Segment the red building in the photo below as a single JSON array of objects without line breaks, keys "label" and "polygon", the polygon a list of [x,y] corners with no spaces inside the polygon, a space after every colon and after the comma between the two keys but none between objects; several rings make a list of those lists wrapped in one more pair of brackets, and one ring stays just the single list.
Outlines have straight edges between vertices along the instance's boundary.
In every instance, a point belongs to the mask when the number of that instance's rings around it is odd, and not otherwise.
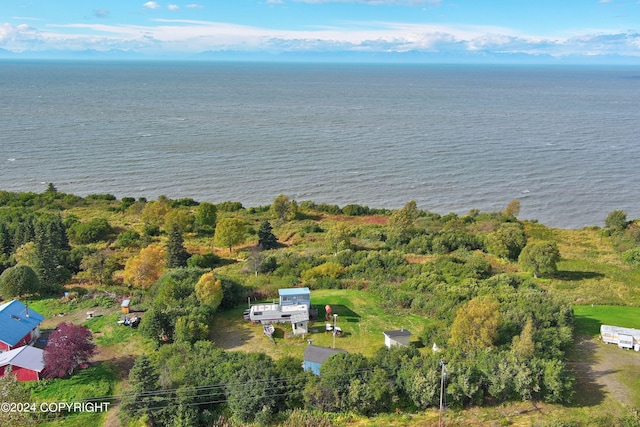
[{"label": "red building", "polygon": [[30,344],[36,340],[40,335],[39,325],[44,320],[44,316],[32,310],[17,300],[13,300],[0,305],[0,353]]},{"label": "red building", "polygon": [[18,381],[31,381],[40,379],[40,373],[44,370],[43,350],[30,346],[23,346],[0,354],[0,378],[6,374],[13,373]]}]

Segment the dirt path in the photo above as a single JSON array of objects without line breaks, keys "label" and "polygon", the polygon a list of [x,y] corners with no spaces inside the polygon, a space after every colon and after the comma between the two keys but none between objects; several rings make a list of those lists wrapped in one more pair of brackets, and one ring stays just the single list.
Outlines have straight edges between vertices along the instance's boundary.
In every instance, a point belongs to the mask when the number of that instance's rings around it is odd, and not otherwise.
[{"label": "dirt path", "polygon": [[624,380],[632,376],[637,378],[640,370],[640,353],[630,350],[622,350],[615,345],[602,343],[599,339],[588,336],[576,336],[574,352],[570,356],[569,366],[573,371],[577,379],[576,398],[576,404],[587,406],[599,404],[607,398],[626,406],[640,406],[640,396],[626,384]]}]

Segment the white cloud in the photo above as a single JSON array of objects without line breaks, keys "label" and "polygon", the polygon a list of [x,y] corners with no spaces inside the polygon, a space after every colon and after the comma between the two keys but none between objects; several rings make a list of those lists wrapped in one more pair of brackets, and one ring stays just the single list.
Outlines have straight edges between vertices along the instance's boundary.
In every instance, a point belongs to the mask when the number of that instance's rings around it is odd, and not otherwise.
[{"label": "white cloud", "polygon": [[605,32],[574,34],[567,38],[552,38],[523,35],[512,29],[499,27],[459,25],[414,24],[372,21],[362,22],[344,22],[340,26],[311,28],[304,30],[279,30],[209,21],[156,19],[151,25],[108,25],[101,23],[87,23],[63,25],[45,25],[37,28],[26,25],[0,24],[0,48],[18,52],[26,50],[104,50],[115,49],[145,53],[196,53],[206,51],[229,50],[284,52],[312,50],[316,51],[391,52],[488,52],[545,54],[550,55],[609,54],[613,53],[640,57],[640,33]]},{"label": "white cloud", "polygon": [[144,2],[143,7],[150,9],[158,9],[162,7],[156,2],[154,1],[149,1],[145,3]]},{"label": "white cloud", "polygon": [[197,4],[193,4],[193,3],[191,4],[187,4],[186,6],[187,8],[198,9],[204,9],[204,6]]},{"label": "white cloud", "polygon": [[174,4],[171,4],[166,7],[171,11],[177,11],[181,8],[179,6]]}]

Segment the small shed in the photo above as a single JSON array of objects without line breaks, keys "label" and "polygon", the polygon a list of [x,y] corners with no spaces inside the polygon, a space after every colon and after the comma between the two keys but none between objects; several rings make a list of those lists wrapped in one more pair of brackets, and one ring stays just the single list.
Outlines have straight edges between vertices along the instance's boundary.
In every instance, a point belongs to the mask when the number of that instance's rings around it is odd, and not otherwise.
[{"label": "small shed", "polygon": [[0,354],[0,377],[3,377],[5,374],[12,373],[16,376],[17,381],[31,381],[40,379],[40,374],[44,368],[43,350],[27,345]]},{"label": "small shed", "polygon": [[303,356],[303,367],[304,371],[310,371],[316,375],[320,375],[320,367],[325,362],[334,354],[347,353],[346,351],[339,349],[334,349],[326,347],[317,346],[310,344],[305,349]]},{"label": "small shed", "polygon": [[411,332],[403,328],[400,330],[384,331],[383,333],[385,337],[385,344],[389,349],[392,346],[408,346],[410,342],[410,338],[412,334]]},{"label": "small shed", "polygon": [[127,314],[129,313],[130,309],[130,299],[126,299],[122,301],[121,305],[121,309],[122,313]]}]

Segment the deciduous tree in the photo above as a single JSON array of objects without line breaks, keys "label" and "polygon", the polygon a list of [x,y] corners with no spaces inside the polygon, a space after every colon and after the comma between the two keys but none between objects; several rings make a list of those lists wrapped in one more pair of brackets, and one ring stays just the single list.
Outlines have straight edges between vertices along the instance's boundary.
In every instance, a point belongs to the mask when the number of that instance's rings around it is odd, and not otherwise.
[{"label": "deciduous tree", "polygon": [[298,206],[296,200],[290,200],[288,196],[283,194],[281,194],[275,198],[270,208],[273,216],[281,221],[288,220],[292,220],[296,218],[298,210]]},{"label": "deciduous tree", "polygon": [[17,404],[24,405],[24,410],[20,411],[16,410],[12,411],[10,407],[5,408],[4,405],[0,413],[0,426],[7,426],[34,427],[38,425],[35,412],[27,411],[31,404],[36,405],[33,401],[30,392],[17,381],[14,375],[8,373],[0,378],[0,401],[3,405],[10,404]]},{"label": "deciduous tree", "polygon": [[233,246],[244,242],[245,238],[245,222],[238,218],[224,218],[218,222],[216,227],[214,241],[217,247],[228,247],[231,255]]},{"label": "deciduous tree", "polygon": [[44,360],[46,368],[46,376],[49,378],[60,378],[73,373],[73,370],[81,364],[87,362],[95,352],[95,346],[91,341],[92,335],[90,330],[83,326],[70,323],[62,322],[58,326],[50,335],[44,350]]},{"label": "deciduous tree", "polygon": [[215,205],[211,203],[207,202],[203,202],[196,208],[195,220],[195,224],[198,230],[214,231],[217,219],[217,209]]},{"label": "deciduous tree", "polygon": [[119,267],[117,260],[115,259],[113,251],[106,249],[92,253],[83,257],[80,266],[81,270],[85,271],[87,278],[88,278],[101,284],[107,284],[111,282],[114,273]]},{"label": "deciduous tree", "polygon": [[193,214],[182,209],[170,209],[165,216],[164,223],[165,228],[169,230],[176,228],[182,233],[192,231],[194,226],[195,218]]},{"label": "deciduous tree", "polygon": [[498,337],[498,329],[500,322],[499,303],[491,297],[478,297],[469,301],[458,309],[451,330],[449,345],[460,349],[466,352],[473,352],[487,348],[492,346]]},{"label": "deciduous tree", "polygon": [[520,201],[516,199],[515,199],[511,201],[510,201],[506,207],[504,211],[505,215],[514,217],[514,218],[518,216],[520,212]]},{"label": "deciduous tree", "polygon": [[520,254],[518,260],[523,269],[532,273],[536,278],[540,275],[549,275],[555,273],[557,270],[557,263],[560,259],[560,254],[556,244],[552,242],[534,242],[526,245]]},{"label": "deciduous tree", "polygon": [[520,253],[526,244],[526,236],[522,226],[518,223],[505,223],[500,225],[496,231],[488,234],[485,240],[485,245],[488,252],[500,257],[513,261],[517,260]]},{"label": "deciduous tree", "polygon": [[618,232],[622,231],[627,227],[628,223],[627,216],[626,212],[619,210],[615,210],[610,212],[605,220],[605,224],[607,228],[614,232]]},{"label": "deciduous tree", "polygon": [[38,277],[32,268],[21,264],[11,267],[2,272],[0,276],[0,292],[4,298],[19,297],[23,295],[34,294],[41,291],[41,283]]},{"label": "deciduous tree", "polygon": [[140,250],[140,254],[129,259],[126,264],[124,272],[124,282],[136,287],[145,288],[149,287],[161,276],[165,269],[166,265],[166,250],[160,245],[151,245]]},{"label": "deciduous tree", "polygon": [[326,242],[328,247],[335,255],[342,250],[351,248],[351,240],[350,235],[351,231],[349,226],[344,222],[338,222],[332,226],[327,233],[326,238]]},{"label": "deciduous tree", "polygon": [[169,211],[171,209],[167,202],[167,198],[162,196],[156,201],[150,202],[145,204],[142,210],[141,214],[141,218],[147,223],[159,226],[163,226],[166,215]]},{"label": "deciduous tree", "polygon": [[216,310],[222,301],[223,297],[222,281],[216,278],[213,272],[209,272],[202,275],[198,281],[195,288],[196,297],[198,301],[209,306],[212,310]]},{"label": "deciduous tree", "polygon": [[402,209],[394,211],[391,215],[387,224],[388,234],[388,243],[393,246],[403,245],[409,242],[413,234],[414,228],[414,220],[418,217],[419,213],[415,201],[409,201]]}]

